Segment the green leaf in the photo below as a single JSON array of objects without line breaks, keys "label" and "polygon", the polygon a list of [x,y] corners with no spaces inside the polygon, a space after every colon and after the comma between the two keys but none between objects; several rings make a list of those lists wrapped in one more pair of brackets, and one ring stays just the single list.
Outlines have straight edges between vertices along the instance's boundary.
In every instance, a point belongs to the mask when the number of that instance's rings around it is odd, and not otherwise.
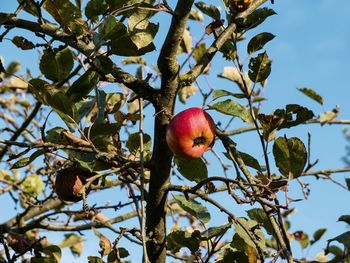
[{"label": "green leaf", "polygon": [[67,91],[66,94],[73,102],[76,102],[81,100],[87,96],[96,86],[98,83],[99,79],[98,75],[95,71],[87,70],[84,74],[77,79]]},{"label": "green leaf", "polygon": [[32,197],[36,197],[40,195],[44,189],[44,184],[40,176],[35,174],[33,174],[26,177],[21,185],[21,189],[23,189],[24,193],[27,194],[31,195]]},{"label": "green leaf", "polygon": [[70,98],[63,93],[62,92],[58,92],[53,94],[48,93],[44,94],[45,96],[46,103],[54,109],[55,111],[61,118],[66,124],[69,128],[74,130],[76,126],[77,114],[77,110],[74,104],[70,99]]},{"label": "green leaf", "polygon": [[296,231],[294,234],[294,238],[296,239],[303,249],[304,249],[310,245],[310,240],[308,236],[305,232],[301,231]]},{"label": "green leaf", "polygon": [[146,66],[146,60],[144,58],[140,57],[130,57],[121,61],[123,65],[136,64],[137,64],[141,65]]},{"label": "green leaf", "polygon": [[[129,29],[127,33],[125,26],[122,24],[117,28],[119,32],[117,32],[114,28],[111,32],[111,50],[113,54],[123,56],[139,56],[152,51],[155,49],[153,42],[154,37],[158,31],[159,25],[149,22],[149,17],[152,15],[151,12],[145,10],[137,9],[137,12],[133,11],[129,17],[128,24]],[[109,28],[113,28],[110,25]]]},{"label": "green leaf", "polygon": [[259,163],[255,158],[248,154],[243,152],[238,152],[239,154],[246,166],[253,168],[259,171],[262,171],[262,169]]},{"label": "green leaf", "polygon": [[235,82],[238,86],[242,87],[243,85],[243,81],[240,72],[236,67],[232,67],[226,66],[224,69],[223,73],[219,74],[218,77],[222,78]]},{"label": "green leaf", "polygon": [[198,89],[198,87],[194,85],[189,85],[191,86],[185,86],[180,88],[178,92],[178,96],[181,103],[186,104],[187,99],[195,95],[195,94]]},{"label": "green leaf", "polygon": [[211,217],[206,207],[194,200],[186,200],[185,196],[177,195],[173,195],[173,197],[180,207],[190,214],[196,218],[204,224],[208,223],[210,221]]},{"label": "green leaf", "polygon": [[191,233],[187,231],[175,231],[168,234],[167,239],[167,249],[171,251],[173,253],[179,252],[180,248],[186,247],[193,253],[197,251],[198,251],[199,247],[200,240],[198,238],[199,232],[200,231],[196,230],[195,231]]},{"label": "green leaf", "polygon": [[267,233],[271,235],[275,233],[274,232],[271,222],[270,222],[268,217],[263,209],[259,208],[254,208],[249,210],[248,209],[247,213],[250,219],[251,219],[257,222],[263,226],[266,229]]},{"label": "green leaf", "polygon": [[73,67],[73,53],[68,47],[61,50],[59,49],[52,49],[54,50],[48,49],[44,50],[43,56],[41,57],[40,64],[40,71],[44,74],[46,78],[56,82],[67,78]]},{"label": "green leaf", "polygon": [[192,8],[189,16],[189,19],[200,22],[202,23],[204,20],[202,12],[201,12],[198,10]]},{"label": "green leaf", "polygon": [[36,151],[29,157],[26,157],[19,160],[11,166],[11,169],[18,169],[26,166],[33,162],[36,158],[44,154],[45,154],[46,150],[42,149],[40,149]]},{"label": "green leaf", "polygon": [[279,120],[277,129],[279,130],[285,128],[290,128],[306,122],[307,121],[313,118],[314,116],[313,112],[305,107],[295,104],[288,104],[285,109],[278,109],[272,114],[283,120],[280,124]]},{"label": "green leaf", "polygon": [[33,257],[30,259],[30,263],[58,263],[58,261],[52,258],[44,257]]},{"label": "green leaf", "polygon": [[208,228],[208,229],[201,233],[201,240],[209,240],[215,237],[221,236],[225,234],[230,228],[231,227],[231,223],[228,223],[221,226],[213,227]]},{"label": "green leaf", "polygon": [[293,137],[288,139],[284,137],[280,137],[275,140],[273,147],[273,154],[275,159],[276,165],[281,173],[285,176],[291,179],[296,178],[301,175],[304,169],[307,159],[307,154],[305,146],[301,140],[297,137]]},{"label": "green leaf", "polygon": [[252,120],[251,115],[248,109],[244,106],[230,99],[227,99],[227,100],[215,103],[215,104],[209,106],[210,109],[213,109],[224,114],[232,116],[241,118],[244,122],[252,122]]},{"label": "green leaf", "polygon": [[207,167],[203,160],[201,158],[188,160],[182,160],[174,157],[174,161],[176,165],[178,170],[182,176],[191,181],[199,182],[207,178],[208,176],[208,172]]},{"label": "green leaf", "polygon": [[131,31],[130,36],[131,41],[132,41],[137,48],[137,50],[140,50],[145,48],[152,44],[152,42],[159,29],[159,24],[149,23],[146,28],[142,29],[134,29],[134,31]]},{"label": "green leaf", "polygon": [[196,3],[195,2],[195,6],[202,12],[215,20],[220,20],[220,11],[217,6],[212,5],[208,5],[205,3],[201,1]]},{"label": "green leaf", "polygon": [[75,234],[65,234],[65,239],[61,242],[59,246],[62,248],[69,247],[71,251],[74,256],[81,256],[83,251],[83,243],[84,239],[82,237]]},{"label": "green leaf", "polygon": [[322,97],[317,93],[313,90],[309,88],[303,87],[305,88],[299,88],[297,89],[305,95],[314,100],[320,104],[323,105],[324,101]]},{"label": "green leaf", "polygon": [[127,31],[126,26],[122,23],[116,20],[117,19],[113,16],[108,15],[103,21],[101,25],[99,27],[99,36],[101,40],[107,40],[113,38],[119,38],[128,32]]},{"label": "green leaf", "polygon": [[47,133],[45,137],[45,141],[50,143],[62,145],[68,145],[69,143],[68,139],[61,134],[65,131],[66,131],[64,128],[60,127],[56,127],[47,131]]},{"label": "green leaf", "polygon": [[225,42],[219,50],[223,55],[223,57],[227,60],[232,61],[236,58],[237,54],[237,51],[236,46],[231,38],[225,41]]},{"label": "green leaf", "polygon": [[30,41],[23,37],[17,36],[15,36],[12,40],[13,43],[19,48],[23,50],[29,50],[35,48],[35,45]]},{"label": "green leaf", "polygon": [[[129,149],[130,153],[137,157],[140,156],[141,145],[140,144],[140,134],[138,133],[132,133],[134,134],[130,134],[128,140],[126,144],[126,147]],[[143,141],[144,153],[150,152],[152,143],[151,136],[147,134],[143,134]]]},{"label": "green leaf", "polygon": [[75,105],[77,109],[77,115],[78,113],[77,119],[77,123],[78,123],[91,112],[94,107],[96,103],[97,102],[93,99],[84,99],[86,100],[82,100],[76,103],[75,104]]},{"label": "green leaf", "polygon": [[102,55],[95,58],[94,63],[95,65],[102,74],[107,75],[112,72],[113,68],[114,65],[112,60],[109,57]]},{"label": "green leaf", "polygon": [[213,100],[226,96],[230,96],[234,94],[230,92],[225,90],[214,90],[212,94],[212,95]]},{"label": "green leaf", "polygon": [[21,6],[25,11],[34,16],[38,17],[39,15],[37,8],[35,6],[31,0],[17,0],[18,3],[22,5]]},{"label": "green leaf", "polygon": [[11,76],[17,72],[18,72],[21,66],[20,62],[14,61],[10,63],[6,68],[4,77],[7,78]]},{"label": "green leaf", "polygon": [[276,14],[277,13],[273,10],[268,8],[259,8],[254,11],[244,19],[243,24],[243,28],[250,29],[254,28],[255,27],[264,22],[267,17],[268,19],[268,17]]},{"label": "green leaf", "polygon": [[350,178],[345,178],[345,180],[348,190],[350,190]]},{"label": "green leaf", "polygon": [[88,263],[105,263],[101,258],[94,256],[89,256],[88,259]]},{"label": "green leaf", "polygon": [[267,79],[271,72],[271,66],[272,62],[269,58],[266,52],[262,53],[257,55],[259,56],[251,58],[248,66],[249,68],[248,77],[249,75],[250,80],[256,83],[261,82]]},{"label": "green leaf", "polygon": [[116,135],[117,136],[119,132],[121,126],[117,123],[97,123],[95,122],[91,127],[87,127],[84,129],[84,133],[86,137],[90,139],[97,148],[101,150],[108,151],[109,148],[113,148],[114,146],[112,137]]},{"label": "green leaf", "polygon": [[122,247],[118,247],[118,249],[119,257],[122,258],[128,257],[130,255],[127,249],[126,249]]},{"label": "green leaf", "polygon": [[105,0],[90,0],[87,4],[85,8],[85,14],[87,18],[92,20],[94,21],[96,20],[98,16],[103,14],[107,11],[108,7],[108,6]]},{"label": "green leaf", "polygon": [[[267,251],[266,249],[265,238],[262,232],[257,226],[257,222],[253,220],[248,220],[245,218],[237,218],[238,222],[234,223],[235,229],[236,234],[249,246],[255,248],[257,247],[250,237],[251,234],[252,235],[254,236],[259,246],[263,251]],[[243,245],[241,241],[239,245],[239,247]],[[249,235],[246,231],[250,232],[250,235]]]},{"label": "green leaf", "polygon": [[338,221],[339,221],[345,222],[350,225],[350,215],[343,215],[339,217]]},{"label": "green leaf", "polygon": [[153,51],[155,50],[155,47],[153,43],[150,43],[148,46],[138,49],[136,45],[134,44],[129,35],[124,35],[123,37],[117,40],[112,40],[111,45],[111,52],[116,55],[123,56],[140,56]]},{"label": "green leaf", "polygon": [[313,240],[311,241],[311,245],[320,240],[324,234],[327,230],[326,228],[321,228],[314,232],[313,236]]},{"label": "green leaf", "polygon": [[193,51],[193,58],[197,61],[195,62],[199,62],[202,57],[206,52],[207,48],[206,49],[206,44],[204,43],[202,43],[198,45]]},{"label": "green leaf", "polygon": [[75,32],[80,34],[83,32],[79,32],[83,27],[87,27],[81,19],[81,13],[80,9],[73,4],[68,0],[46,0],[43,5],[45,9],[63,28],[67,33]]},{"label": "green leaf", "polygon": [[191,53],[192,49],[192,37],[190,31],[187,29],[185,29],[183,34],[179,49],[178,54],[184,53],[189,54]]},{"label": "green leaf", "polygon": [[57,263],[59,263],[61,258],[61,251],[60,247],[54,245],[51,245],[47,246],[43,248],[43,252],[51,258],[56,260]]},{"label": "green leaf", "polygon": [[105,116],[106,97],[106,93],[103,90],[97,89],[96,92],[97,110],[98,109],[97,117],[96,118],[95,123],[100,124],[104,122]]},{"label": "green leaf", "polygon": [[122,108],[126,101],[126,95],[122,93],[116,92],[118,93],[111,93],[107,94],[106,101],[107,104],[105,105],[107,106],[109,111],[107,112],[110,114],[115,113]]},{"label": "green leaf", "polygon": [[266,43],[267,43],[276,37],[272,34],[268,32],[264,32],[255,36],[250,40],[248,44],[247,49],[248,54],[251,54],[257,51],[262,49]]}]

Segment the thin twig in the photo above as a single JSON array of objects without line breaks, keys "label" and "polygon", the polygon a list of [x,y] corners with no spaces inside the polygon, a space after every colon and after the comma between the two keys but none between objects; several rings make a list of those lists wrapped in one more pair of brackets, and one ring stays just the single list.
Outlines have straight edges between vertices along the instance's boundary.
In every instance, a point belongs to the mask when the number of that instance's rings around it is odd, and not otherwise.
[{"label": "thin twig", "polygon": [[143,249],[143,255],[144,253],[143,259],[145,263],[149,262],[146,243],[145,219],[146,214],[144,202],[145,197],[144,190],[144,186],[145,182],[144,177],[144,147],[143,126],[143,100],[144,99],[140,98],[138,100],[139,104],[140,116],[139,126],[140,146],[140,180],[141,186],[140,190],[141,194],[141,201],[140,199],[141,205],[141,234]]}]

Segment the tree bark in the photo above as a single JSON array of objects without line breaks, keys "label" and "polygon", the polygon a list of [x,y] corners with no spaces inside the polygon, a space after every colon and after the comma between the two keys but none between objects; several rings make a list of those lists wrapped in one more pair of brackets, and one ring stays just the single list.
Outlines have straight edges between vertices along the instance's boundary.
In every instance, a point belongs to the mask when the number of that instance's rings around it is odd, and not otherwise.
[{"label": "tree bark", "polygon": [[154,127],[154,142],[150,182],[146,211],[146,233],[148,238],[147,245],[147,251],[149,259],[152,263],[163,263],[166,259],[166,216],[167,194],[165,189],[170,180],[171,162],[173,155],[168,146],[166,140],[166,129],[175,106],[176,95],[179,87],[179,65],[177,59],[177,54],[187,22],[194,0],[179,0],[176,7],[168,33],[161,50],[158,60],[158,66],[162,76],[162,80],[160,92],[155,104],[156,115]]}]

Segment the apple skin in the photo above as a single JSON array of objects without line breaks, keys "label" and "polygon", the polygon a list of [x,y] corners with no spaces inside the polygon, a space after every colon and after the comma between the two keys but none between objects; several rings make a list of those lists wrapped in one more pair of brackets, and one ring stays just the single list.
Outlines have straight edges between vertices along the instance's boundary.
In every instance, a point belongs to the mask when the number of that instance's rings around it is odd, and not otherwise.
[{"label": "apple skin", "polygon": [[177,114],[170,122],[167,128],[166,135],[166,140],[170,149],[175,155],[177,157],[181,159],[195,159],[199,158],[209,149],[214,145],[215,139],[215,124],[210,115],[200,108],[193,107],[185,110]]}]

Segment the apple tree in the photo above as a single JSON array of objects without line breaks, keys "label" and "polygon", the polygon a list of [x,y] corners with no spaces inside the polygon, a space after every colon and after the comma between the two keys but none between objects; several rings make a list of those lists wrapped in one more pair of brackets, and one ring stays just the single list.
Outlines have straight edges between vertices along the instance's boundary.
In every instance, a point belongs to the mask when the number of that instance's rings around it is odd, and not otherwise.
[{"label": "apple tree", "polygon": [[[18,0],[12,12],[0,12],[0,45],[9,41],[21,52],[31,52],[38,68],[20,69],[20,63],[11,60],[11,54],[2,54],[0,69],[0,197],[7,196],[13,203],[16,215],[0,222],[0,262],[66,262],[61,250],[68,247],[76,257],[82,255],[83,233],[89,231],[97,236],[100,241],[82,262],[134,262],[142,250],[142,262],[165,262],[169,259],[178,262],[349,262],[350,232],[341,233],[324,243],[325,250],[313,261],[297,256],[290,240],[298,241],[303,249],[309,248],[321,239],[326,230],[322,228],[313,233],[290,230],[290,215],[295,201],[288,194],[290,183],[297,183],[306,199],[310,187],[302,179],[308,176],[333,182],[332,173],[347,172],[350,168],[315,170],[316,161],[310,157],[311,134],[307,141],[285,134],[287,129],[313,124],[330,125],[349,125],[350,121],[337,119],[338,109],[317,113],[297,103],[267,112],[263,106],[265,102],[264,91],[273,66],[265,44],[275,39],[273,33],[258,31],[264,21],[275,15],[273,0],[224,0],[215,2],[188,0],[167,1],[145,0]],[[247,153],[240,149],[236,135],[249,132],[257,139],[257,152]],[[174,124],[169,125],[179,111],[175,103],[182,104],[191,99],[196,105]],[[300,96],[306,96],[322,105],[324,99],[311,88],[299,88]],[[213,75],[211,66],[214,59],[225,65],[218,76]],[[213,87],[208,79],[226,79],[227,87]],[[44,236],[53,232],[63,233],[59,239]],[[350,223],[349,215],[344,215],[338,220]],[[218,176],[211,171],[214,165],[221,170]],[[350,187],[350,178],[341,187]],[[216,222],[218,213],[224,221]]]}]

